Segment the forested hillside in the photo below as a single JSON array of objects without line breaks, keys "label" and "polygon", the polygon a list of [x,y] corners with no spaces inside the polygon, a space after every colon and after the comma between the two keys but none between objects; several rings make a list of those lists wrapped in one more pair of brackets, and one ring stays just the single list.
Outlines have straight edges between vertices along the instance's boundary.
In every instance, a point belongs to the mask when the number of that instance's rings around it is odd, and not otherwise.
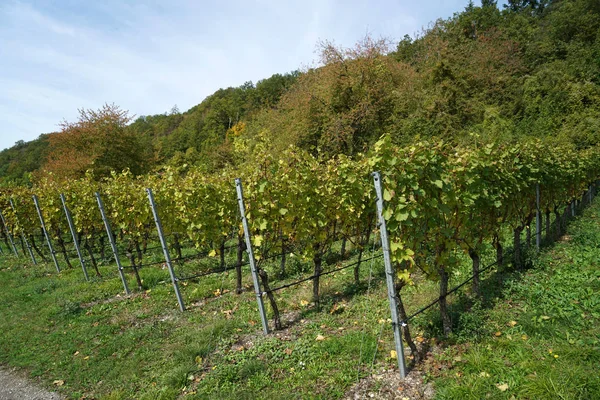
[{"label": "forested hillside", "polygon": [[[191,109],[182,113],[175,106],[169,113],[132,118],[117,106],[107,105],[98,111],[82,110],[79,122],[62,124],[62,132],[44,135],[29,143],[18,142],[14,147],[0,153],[0,181],[1,185],[30,184],[51,172],[54,178],[80,177],[91,169],[99,178],[114,169],[130,168],[135,174],[147,173],[163,165],[196,165],[208,171],[251,160],[255,146],[268,147],[275,155],[293,144],[325,159],[340,153],[351,155],[366,151],[383,134],[388,133],[396,143],[408,143],[416,137],[430,139],[442,138],[451,142],[512,142],[528,136],[569,143],[580,149],[597,144],[600,136],[600,3],[596,0],[511,0],[506,8],[491,0],[483,0],[481,6],[469,5],[450,19],[437,21],[416,37],[406,37],[397,43],[367,37],[352,48],[339,48],[328,43],[320,43],[320,67],[276,76],[254,83],[248,82],[238,87],[219,90]],[[78,149],[65,153],[65,148]]]}]

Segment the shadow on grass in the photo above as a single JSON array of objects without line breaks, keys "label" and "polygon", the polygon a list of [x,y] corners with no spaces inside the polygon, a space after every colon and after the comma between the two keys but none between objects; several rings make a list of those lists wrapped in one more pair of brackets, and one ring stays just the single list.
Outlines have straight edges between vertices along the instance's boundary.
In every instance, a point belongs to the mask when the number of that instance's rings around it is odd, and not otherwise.
[{"label": "shadow on grass", "polygon": [[[476,341],[487,335],[494,334],[486,327],[487,311],[493,308],[500,301],[507,300],[507,289],[514,282],[520,281],[525,273],[534,266],[538,253],[534,244],[529,245],[522,241],[523,268],[519,269],[515,267],[512,257],[513,249],[509,248],[505,249],[504,264],[490,269],[481,275],[480,288],[481,296],[478,297],[472,294],[471,285],[467,284],[457,291],[448,296],[448,308],[452,325],[452,332],[450,336],[446,337],[443,332],[439,307],[435,305],[425,311],[412,321],[411,331],[420,330],[427,337],[433,338],[444,346],[460,343]],[[541,242],[541,249],[550,248],[565,236],[568,223],[575,218],[569,217],[560,220],[560,231],[557,225],[557,221],[553,221],[548,232]],[[430,349],[429,345],[424,345],[419,350],[419,358],[423,359]],[[414,362],[410,368],[414,368]]]}]

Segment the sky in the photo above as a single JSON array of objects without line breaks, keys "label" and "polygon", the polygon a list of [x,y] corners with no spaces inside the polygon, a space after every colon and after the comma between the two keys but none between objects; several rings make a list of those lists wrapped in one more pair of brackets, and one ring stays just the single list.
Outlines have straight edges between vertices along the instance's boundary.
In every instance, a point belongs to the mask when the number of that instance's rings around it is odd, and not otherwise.
[{"label": "sky", "polygon": [[318,42],[327,40],[348,48],[367,35],[399,41],[406,34],[414,36],[438,18],[446,18],[465,8],[469,0],[344,0],[310,0],[296,1],[274,0],[219,0],[113,0],[93,1],[71,0],[0,0],[0,149],[11,147],[19,140],[30,141],[45,133],[56,132],[61,121],[76,121],[79,108],[97,109],[106,103],[114,103],[136,116],[166,113],[176,104],[181,112],[190,108],[218,89],[267,78],[274,74],[314,66],[318,57],[316,51]]}]

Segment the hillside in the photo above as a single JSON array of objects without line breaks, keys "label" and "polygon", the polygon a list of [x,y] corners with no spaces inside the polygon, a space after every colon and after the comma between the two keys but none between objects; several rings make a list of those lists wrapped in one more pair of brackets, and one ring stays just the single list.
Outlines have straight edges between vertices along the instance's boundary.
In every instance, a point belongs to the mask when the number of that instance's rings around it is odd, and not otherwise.
[{"label": "hillside", "polygon": [[[600,205],[597,201],[572,223],[559,243],[551,245],[555,226],[544,234],[547,246],[538,254],[530,252],[527,269],[518,270],[509,265],[491,268],[482,276],[481,299],[465,288],[448,298],[455,332],[448,337],[443,336],[435,308],[418,314],[410,323],[424,358],[404,381],[398,379],[383,271],[376,240],[367,247],[357,281],[351,270],[341,270],[322,278],[323,296],[320,305],[311,301],[311,285],[308,281],[277,294],[277,300],[284,311],[282,328],[265,337],[261,332],[249,272],[244,274],[242,294],[234,294],[235,278],[233,273],[205,276],[198,281],[181,281],[188,311],[179,313],[160,254],[149,250],[146,256],[148,266],[141,269],[143,289],[126,297],[111,261],[100,261],[101,275],[84,282],[79,268],[66,268],[57,275],[50,264],[35,266],[26,258],[16,259],[5,252],[0,269],[0,311],[4,317],[0,329],[0,362],[19,368],[71,399],[110,399],[291,399],[393,398],[428,399],[435,393],[439,399],[487,398],[502,399],[596,399],[600,394],[600,380],[596,372],[600,353],[599,334],[600,318],[598,252],[600,237]],[[417,312],[438,295],[437,283],[417,277],[418,286],[405,288],[403,298],[409,313]],[[293,255],[288,260],[286,275],[271,282],[278,286],[307,274],[311,262]],[[338,267],[341,261],[351,265],[363,254],[356,248],[347,248],[343,257],[339,241],[327,256],[324,269]],[[470,264],[465,260],[453,271],[450,284],[454,286],[470,276]],[[227,265],[236,261],[235,246],[225,252]],[[481,257],[484,262],[492,261],[494,252],[488,247]],[[273,270],[280,268],[278,259],[267,264]],[[217,267],[218,258],[208,262]]]}]

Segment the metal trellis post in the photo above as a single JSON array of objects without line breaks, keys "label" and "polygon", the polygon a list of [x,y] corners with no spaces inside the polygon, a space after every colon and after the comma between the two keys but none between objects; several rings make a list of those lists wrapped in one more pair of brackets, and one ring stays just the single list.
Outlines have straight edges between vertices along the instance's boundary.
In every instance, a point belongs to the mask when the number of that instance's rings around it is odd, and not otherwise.
[{"label": "metal trellis post", "polygon": [[406,371],[402,339],[398,313],[398,300],[394,280],[395,274],[392,267],[390,253],[389,241],[387,233],[386,221],[383,216],[383,211],[384,207],[381,183],[381,177],[379,172],[372,172],[377,198],[377,208],[382,247],[383,253],[388,296],[391,314],[393,333],[398,365],[401,377],[406,378]]},{"label": "metal trellis post", "polygon": [[64,194],[60,193],[60,197],[72,236],[75,248],[83,271],[84,275],[86,281],[89,281],[89,278],[87,270],[84,259],[82,255],[78,240],[77,235],[72,218],[69,208],[67,206]]},{"label": "metal trellis post", "polygon": [[27,239],[19,221],[12,197],[11,199],[10,197],[9,202],[15,216],[16,221],[20,228],[21,233],[21,237],[25,246],[27,249],[31,259],[34,265],[37,265],[37,261],[28,240]]},{"label": "metal trellis post", "polygon": [[33,195],[33,199],[36,209],[46,241],[48,247],[53,261],[57,270],[57,272],[61,272],[56,256],[56,253],[51,242],[48,232],[47,232],[45,224],[37,196]]},{"label": "metal trellis post", "polygon": [[149,187],[146,190],[157,229],[158,233],[165,259],[170,275],[177,299],[181,311],[185,311],[185,307],[179,288],[178,283],[178,279],[175,274],[166,241],[164,236],[162,227],[161,222],[157,210],[152,191]]},{"label": "metal trellis post", "polygon": [[246,250],[249,258],[249,262],[259,311],[263,328],[264,334],[268,334],[269,332],[268,322],[261,290],[253,252],[245,209],[241,179],[237,178],[235,181],[238,203],[243,227],[246,245]]},{"label": "metal trellis post", "polygon": [[6,221],[2,212],[0,210],[0,217],[5,228],[5,231],[6,233],[12,248],[15,255],[17,257],[19,256],[18,253],[14,240],[10,232],[6,223]]},{"label": "metal trellis post", "polygon": [[129,295],[130,293],[125,276],[123,271],[123,267],[120,261],[117,247],[113,237],[110,225],[105,213],[104,206],[99,193],[95,191],[95,195],[102,218],[113,253],[118,269],[120,277],[122,281],[125,293]]},{"label": "metal trellis post", "polygon": [[539,252],[541,245],[541,241],[542,221],[540,205],[540,187],[539,182],[536,186],[536,243],[537,249]]}]

